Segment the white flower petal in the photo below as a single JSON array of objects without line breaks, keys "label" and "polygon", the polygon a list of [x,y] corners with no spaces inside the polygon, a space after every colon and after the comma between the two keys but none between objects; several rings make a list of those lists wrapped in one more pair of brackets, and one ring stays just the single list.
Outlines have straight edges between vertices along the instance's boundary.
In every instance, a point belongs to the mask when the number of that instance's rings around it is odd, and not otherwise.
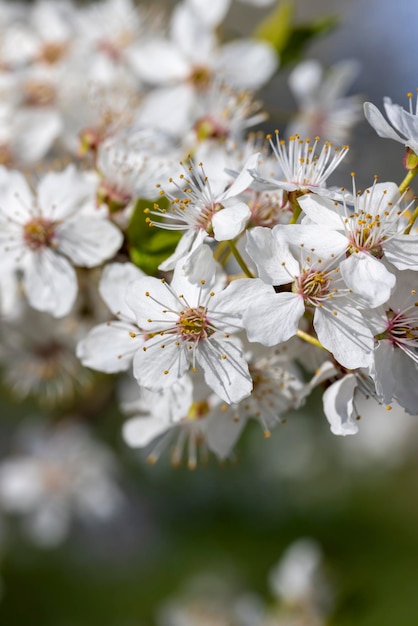
[{"label": "white flower petal", "polygon": [[158,40],[154,38],[142,45],[136,54],[131,56],[131,62],[141,78],[152,85],[166,84],[175,81],[180,81],[185,79],[190,71],[189,65],[177,47],[173,44],[162,39]]},{"label": "white flower petal", "polygon": [[45,249],[27,256],[25,260],[24,277],[24,288],[31,306],[38,310],[47,312],[56,317],[61,317],[69,313],[75,301],[78,289],[76,273],[68,260],[49,249]]},{"label": "white flower petal", "polygon": [[294,251],[293,245],[296,249],[294,253],[297,257],[297,252],[301,246],[323,259],[341,255],[346,250],[348,245],[347,238],[342,234],[338,232],[324,228],[324,225],[314,225],[291,224],[287,225],[278,225],[273,230],[273,234],[281,238],[292,246],[292,251]]},{"label": "white flower petal", "polygon": [[418,235],[401,235],[394,236],[387,241],[383,242],[382,248],[383,248],[386,259],[400,270],[413,270],[418,271]]},{"label": "white flower petal", "polygon": [[363,252],[359,252],[351,255],[340,264],[340,272],[346,284],[353,292],[358,294],[371,308],[379,306],[388,301],[396,283],[396,277],[386,269],[385,265],[377,259],[371,255]]},{"label": "white flower petal", "polygon": [[236,422],[230,415],[226,416],[222,411],[220,411],[211,417],[206,432],[206,440],[209,448],[213,452],[222,460],[227,458],[230,454],[242,432],[246,424],[246,420],[242,419]]},{"label": "white flower petal", "polygon": [[400,136],[389,124],[385,119],[382,114],[376,106],[371,103],[367,102],[364,105],[364,111],[366,119],[380,137],[392,139],[405,145],[405,139]]},{"label": "white flower petal", "polygon": [[169,421],[162,416],[158,418],[154,416],[153,417],[147,416],[149,417],[137,417],[129,420],[122,426],[122,436],[127,445],[136,448],[141,448],[146,446],[173,426]]},{"label": "white flower petal", "polygon": [[372,376],[375,382],[376,391],[380,399],[386,404],[390,404],[394,396],[396,384],[396,378],[398,374],[394,369],[394,354],[396,350],[391,342],[384,340],[379,342],[374,351],[374,361],[373,365]]},{"label": "white flower petal", "polygon": [[147,340],[142,348],[135,353],[134,358],[134,376],[139,384],[149,389],[157,391],[171,386],[180,378],[184,375],[189,368],[189,358],[187,346],[181,342],[178,346],[173,340],[165,342],[159,333],[157,335]]},{"label": "white flower petal", "polygon": [[174,324],[177,320],[181,308],[181,304],[166,284],[154,277],[148,276],[144,277],[131,283],[126,294],[126,302],[134,314],[139,327],[151,333],[160,330],[164,327],[164,322],[160,321],[167,319],[167,324]]},{"label": "white flower petal", "polygon": [[60,252],[66,255],[76,265],[84,267],[94,267],[101,264],[104,261],[114,256],[121,246],[123,241],[123,236],[121,232],[115,225],[104,219],[84,216],[64,221],[56,227],[56,232],[57,246]]},{"label": "white flower petal", "polygon": [[69,165],[63,172],[49,172],[42,178],[38,186],[38,202],[42,212],[42,215],[55,221],[66,219],[74,213],[78,212],[83,205],[89,200],[93,203],[95,183],[93,179],[89,179],[82,173],[77,171],[74,165]]},{"label": "white flower petal", "polygon": [[242,351],[239,345],[234,341],[225,339],[220,333],[218,337],[213,336],[208,340],[204,340],[200,342],[199,347],[196,354],[196,358],[204,373],[205,380],[209,387],[215,391],[215,393],[227,403],[237,402],[250,395],[253,385],[246,360],[244,359]]},{"label": "white flower petal", "polygon": [[264,285],[266,289],[264,294],[260,293],[258,298],[243,312],[244,327],[246,328],[249,341],[258,342],[267,346],[273,346],[286,341],[297,333],[299,322],[305,310],[303,298],[297,294],[289,293],[275,293],[271,287]]},{"label": "white flower petal", "polygon": [[112,263],[105,266],[101,278],[99,286],[99,291],[102,298],[112,313],[117,316],[133,321],[135,320],[133,313],[126,303],[126,292],[128,287],[132,282],[145,276],[144,272],[131,263]]},{"label": "white flower petal", "polygon": [[230,4],[230,0],[212,0],[209,2],[206,0],[188,0],[188,4],[195,11],[197,16],[203,21],[205,25],[211,28],[216,28],[224,19],[228,11]]},{"label": "white flower petal", "polygon": [[[135,336],[138,330],[136,326],[130,325],[126,323],[117,321],[112,321],[95,327],[78,343],[76,352],[77,356],[85,366],[102,372],[113,373],[127,370],[130,366],[132,362],[134,353],[141,348],[143,341],[142,336]],[[134,337],[129,333],[134,333]]]},{"label": "white flower petal", "polygon": [[325,308],[316,308],[314,316],[314,326],[319,340],[324,347],[331,352],[339,363],[349,369],[355,369],[361,367],[368,367],[371,361],[374,343],[373,335],[367,326],[359,311],[351,307],[335,306],[333,310]]},{"label": "white flower petal", "polygon": [[260,279],[269,284],[276,285],[286,284],[292,282],[294,276],[298,275],[300,272],[299,264],[290,252],[287,244],[273,233],[271,229],[263,227],[255,227],[247,232],[247,239],[246,250],[249,255],[256,265]]},{"label": "white flower petal", "polygon": [[323,394],[323,402],[324,412],[330,425],[331,432],[336,435],[344,436],[356,434],[359,430],[355,419],[353,401],[354,392],[357,384],[355,375],[349,374],[331,385]]},{"label": "white flower petal", "polygon": [[33,195],[25,178],[19,171],[10,171],[3,167],[0,167],[0,184],[1,212],[12,221],[20,224],[24,223],[33,217],[34,209],[34,200]]},{"label": "white flower petal", "polygon": [[324,225],[337,230],[344,230],[343,214],[338,212],[338,205],[336,206],[334,201],[316,194],[305,194],[298,198],[298,203],[307,216],[315,223]]},{"label": "white flower petal", "polygon": [[225,81],[230,85],[239,89],[258,89],[270,79],[278,67],[278,56],[273,47],[269,43],[246,39],[241,39],[228,43],[222,47],[217,64],[220,72],[225,77]]},{"label": "white flower petal", "polygon": [[218,241],[224,241],[233,239],[239,235],[245,228],[248,221],[251,216],[251,212],[248,206],[244,203],[240,202],[232,206],[228,206],[215,213],[212,218],[212,225],[215,239]]}]

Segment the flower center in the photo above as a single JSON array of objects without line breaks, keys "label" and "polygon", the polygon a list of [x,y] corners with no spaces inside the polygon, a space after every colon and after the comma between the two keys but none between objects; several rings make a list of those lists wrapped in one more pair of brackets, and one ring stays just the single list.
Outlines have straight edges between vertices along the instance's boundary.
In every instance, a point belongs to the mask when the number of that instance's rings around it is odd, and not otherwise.
[{"label": "flower center", "polygon": [[30,249],[36,251],[42,248],[52,246],[53,244],[55,232],[55,224],[49,220],[39,217],[31,220],[24,225],[24,241]]},{"label": "flower center", "polygon": [[205,66],[196,65],[192,70],[189,77],[189,81],[192,83],[195,88],[201,90],[205,89],[209,86],[211,81],[212,75],[211,71]]},{"label": "flower center", "polygon": [[315,271],[311,271],[303,272],[299,277],[296,283],[296,292],[303,296],[304,300],[313,305],[318,305],[325,297],[329,297],[329,291],[330,281],[326,272]]},{"label": "flower center", "polygon": [[132,198],[131,195],[116,188],[106,181],[104,179],[100,184],[97,191],[97,202],[98,206],[103,204],[107,205],[110,213],[113,214],[123,210],[127,207]]},{"label": "flower center", "polygon": [[406,316],[401,313],[396,313],[392,311],[387,311],[388,323],[387,328],[382,338],[386,338],[395,346],[399,347],[407,345],[414,348],[418,348],[418,319],[417,315]]},{"label": "flower center", "polygon": [[12,152],[10,148],[7,144],[1,144],[0,142],[0,166],[2,165],[7,166],[11,165],[13,159],[12,154]]},{"label": "flower center", "polygon": [[210,325],[209,321],[206,316],[207,311],[206,307],[200,306],[195,308],[191,308],[182,312],[176,324],[179,333],[184,340],[191,340],[195,342],[206,338],[213,334],[214,330]]},{"label": "flower center", "polygon": [[39,107],[47,106],[53,104],[56,99],[56,92],[54,86],[47,82],[39,80],[31,80],[26,83],[23,88],[24,98],[24,103],[26,106]]},{"label": "flower center", "polygon": [[197,135],[197,138],[202,141],[206,139],[219,139],[217,140],[226,139],[228,136],[229,132],[227,128],[221,124],[213,117],[209,115],[207,115],[197,120],[194,127]]},{"label": "flower center", "polygon": [[210,409],[209,403],[205,400],[203,401],[193,402],[190,407],[187,414],[187,419],[191,421],[195,421],[204,418],[209,413]]},{"label": "flower center", "polygon": [[361,251],[365,251],[378,258],[382,258],[383,252],[381,245],[381,241],[383,240],[381,219],[379,215],[373,215],[361,212],[361,213],[354,213],[351,217],[356,220],[356,227],[351,234],[349,239],[350,241],[349,252]]},{"label": "flower center", "polygon": [[67,44],[60,42],[46,42],[42,47],[39,53],[40,60],[50,65],[54,65],[63,58],[67,50]]}]

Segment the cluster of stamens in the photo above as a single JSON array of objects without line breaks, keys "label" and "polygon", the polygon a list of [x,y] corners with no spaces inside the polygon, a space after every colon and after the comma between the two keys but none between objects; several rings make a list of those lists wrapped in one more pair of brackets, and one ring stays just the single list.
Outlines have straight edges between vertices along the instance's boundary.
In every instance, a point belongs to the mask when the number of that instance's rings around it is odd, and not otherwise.
[{"label": "cluster of stamens", "polygon": [[296,281],[296,291],[301,295],[302,295],[306,303],[315,306],[321,306],[322,300],[331,298],[330,285],[330,278],[328,272],[320,271],[316,271],[311,269],[307,271],[303,271]]},{"label": "cluster of stamens", "polygon": [[209,235],[213,235],[212,218],[215,213],[224,208],[222,204],[216,201],[213,195],[209,180],[203,168],[203,164],[199,162],[199,171],[195,172],[193,164],[186,166],[181,163],[186,173],[180,175],[180,185],[171,178],[169,180],[170,184],[174,184],[180,194],[176,196],[167,191],[162,190],[158,183],[156,187],[160,189],[160,195],[164,195],[171,201],[171,210],[168,211],[155,203],[152,210],[146,209],[145,213],[159,216],[163,215],[167,219],[163,222],[154,222],[147,216],[146,221],[151,226],[157,226],[170,230],[186,230],[191,227],[197,231],[205,230]]},{"label": "cluster of stamens", "polygon": [[49,247],[53,246],[55,233],[55,224],[49,220],[41,217],[36,217],[25,224],[23,234],[24,240],[26,244],[31,250],[36,251],[45,247]]},{"label": "cluster of stamens", "polygon": [[184,340],[198,341],[206,338],[211,335],[214,331],[209,322],[206,316],[207,312],[207,308],[202,306],[191,308],[180,312],[179,320],[176,323],[177,331]]},{"label": "cluster of stamens", "polygon": [[331,142],[325,142],[319,154],[316,154],[316,150],[320,137],[316,137],[312,146],[310,138],[303,140],[297,135],[291,136],[289,140],[288,151],[286,148],[286,141],[279,139],[279,132],[275,130],[276,140],[274,143],[270,134],[267,137],[270,141],[271,146],[287,181],[303,187],[308,185],[318,187],[324,186],[326,180],[339,164],[348,152],[349,146],[344,146],[340,149],[334,148]]},{"label": "cluster of stamens", "polygon": [[387,338],[394,346],[402,349],[417,362],[418,360],[418,302],[414,302],[410,308],[397,312],[390,310],[387,312],[388,322],[384,338]]}]

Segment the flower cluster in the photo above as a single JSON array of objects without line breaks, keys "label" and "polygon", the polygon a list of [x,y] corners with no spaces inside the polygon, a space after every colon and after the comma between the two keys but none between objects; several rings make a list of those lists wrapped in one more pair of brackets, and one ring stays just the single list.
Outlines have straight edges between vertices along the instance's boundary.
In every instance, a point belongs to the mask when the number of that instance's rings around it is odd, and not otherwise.
[{"label": "flower cluster", "polygon": [[[3,318],[0,358],[11,369],[6,380],[21,397],[40,392],[52,404],[89,394],[104,382],[92,370],[118,376],[120,408],[128,417],[122,432],[127,445],[149,448],[149,460],[155,461],[170,442],[174,464],[186,457],[190,469],[212,452],[220,459],[229,458],[248,420],[257,421],[266,437],[291,411],[303,405],[314,388],[322,388],[324,412],[336,436],[358,432],[358,397],[365,396],[389,409],[397,403],[412,415],[418,414],[418,235],[413,231],[418,211],[409,186],[418,170],[418,111],[406,111],[386,99],[385,108],[393,129],[373,104],[365,104],[366,117],[379,134],[405,144],[408,173],[402,184],[374,179],[364,191],[357,190],[354,174],[349,187],[330,185],[350,148],[344,143],[359,114],[358,97],[343,98],[343,91],[357,68],[343,63],[324,76],[317,63],[305,63],[294,70],[290,81],[301,107],[287,134],[276,131],[265,139],[246,131],[267,118],[253,92],[266,84],[279,67],[279,56],[271,44],[260,39],[219,40],[219,28],[231,2],[180,1],[170,16],[150,14],[126,0],[106,0],[77,8],[73,3],[40,0],[29,10],[16,3],[0,3],[0,88],[2,93],[0,147],[0,305]],[[19,347],[18,364],[11,365],[10,336]],[[307,130],[318,132],[318,126],[326,136],[305,137]],[[35,165],[43,158],[43,172]]]}]

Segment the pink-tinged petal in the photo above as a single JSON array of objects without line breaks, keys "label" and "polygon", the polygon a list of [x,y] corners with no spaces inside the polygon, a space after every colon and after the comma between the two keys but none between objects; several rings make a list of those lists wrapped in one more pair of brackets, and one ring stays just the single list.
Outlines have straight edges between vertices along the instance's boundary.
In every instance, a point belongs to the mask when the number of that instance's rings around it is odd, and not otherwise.
[{"label": "pink-tinged petal", "polygon": [[221,50],[217,64],[221,75],[225,77],[225,81],[230,85],[239,89],[258,89],[270,79],[278,67],[278,56],[273,47],[269,43],[246,39],[236,40],[224,45]]},{"label": "pink-tinged petal", "polygon": [[166,84],[175,81],[180,81],[186,79],[189,72],[189,65],[183,55],[175,45],[162,39],[160,40],[153,39],[148,42],[143,44],[130,59],[133,66],[137,73],[144,81],[153,85]]},{"label": "pink-tinged petal", "polygon": [[327,350],[331,352],[339,363],[349,369],[355,369],[361,367],[368,367],[371,362],[374,344],[373,336],[358,310],[351,307],[329,309],[324,306],[316,309],[314,316],[314,325],[319,341]]},{"label": "pink-tinged petal", "polygon": [[380,137],[392,139],[403,144],[405,143],[405,139],[400,136],[389,124],[385,119],[382,114],[376,106],[371,103],[367,102],[364,105],[364,111],[366,119]]},{"label": "pink-tinged petal", "polygon": [[87,201],[93,201],[94,195],[95,183],[93,179],[89,179],[82,173],[78,171],[73,165],[69,165],[63,172],[50,172],[43,177],[39,183],[37,192],[39,205],[43,216],[55,221],[63,220],[78,212]]},{"label": "pink-tinged petal", "polygon": [[95,327],[78,343],[76,352],[77,356],[85,366],[100,371],[108,373],[113,373],[127,370],[131,366],[134,354],[143,345],[143,337],[138,335],[137,336],[138,328],[125,322],[113,321],[106,324],[101,324]]},{"label": "pink-tinged petal", "polygon": [[355,389],[357,385],[356,376],[349,374],[331,385],[324,393],[323,398],[323,402],[324,412],[330,425],[331,432],[336,435],[344,436],[356,434],[359,429],[355,420],[353,399]]},{"label": "pink-tinged petal", "polygon": [[383,263],[368,253],[360,252],[351,255],[340,264],[340,271],[345,283],[354,293],[358,294],[369,307],[373,308],[381,305],[388,301],[396,283],[396,279],[395,275],[388,271]]},{"label": "pink-tinged petal", "polygon": [[157,391],[171,386],[186,373],[190,365],[188,344],[181,342],[177,344],[171,339],[166,339],[159,334],[146,341],[142,348],[135,353],[134,358],[134,375],[139,385],[143,386],[149,389]]},{"label": "pink-tinged petal", "polygon": [[165,320],[167,320],[167,325],[173,325],[177,321],[179,313],[181,309],[181,304],[172,292],[169,286],[164,282],[156,278],[148,276],[144,277],[130,284],[126,293],[126,303],[133,312],[135,316],[138,326],[151,333],[162,329],[165,325]]},{"label": "pink-tinged petal", "polygon": [[122,435],[125,442],[128,446],[135,448],[141,448],[146,446],[149,444],[155,439],[174,426],[174,425],[162,416],[158,417],[143,416],[130,419],[122,426]]},{"label": "pink-tinged petal", "polygon": [[212,225],[215,239],[218,241],[224,241],[233,239],[239,235],[245,228],[248,221],[251,216],[251,212],[248,206],[244,203],[240,202],[232,206],[228,206],[218,211],[212,218]]},{"label": "pink-tinged petal", "polygon": [[80,216],[79,217],[69,220],[63,222],[56,227],[56,235],[57,247],[60,252],[68,257],[76,265],[83,267],[94,267],[100,264],[106,260],[113,257],[120,248],[123,242],[123,236],[120,230],[112,223],[104,219],[99,219],[94,217]]},{"label": "pink-tinged petal", "polygon": [[56,317],[61,317],[69,313],[75,301],[78,289],[76,273],[68,260],[48,249],[28,254],[25,260],[24,269],[24,286],[30,305],[38,310],[47,312]]},{"label": "pink-tinged petal", "polygon": [[243,313],[243,322],[250,342],[258,342],[267,346],[273,346],[286,341],[297,333],[299,322],[304,312],[305,308],[303,298],[297,294],[289,293],[277,293],[270,287],[269,291],[265,290],[265,293],[252,303]]},{"label": "pink-tinged petal", "polygon": [[270,228],[257,227],[247,231],[247,239],[246,250],[249,255],[256,265],[260,279],[269,284],[276,285],[291,283],[300,272],[299,264],[290,252],[288,246],[285,242],[274,235]]},{"label": "pink-tinged petal", "polygon": [[102,298],[112,313],[118,317],[121,317],[131,321],[135,321],[135,316],[126,303],[126,294],[128,287],[132,282],[145,276],[144,272],[131,263],[113,263],[105,266],[102,275],[99,286],[99,291]]},{"label": "pink-tinged petal", "polygon": [[227,339],[220,333],[200,342],[196,355],[196,359],[203,371],[205,380],[209,387],[221,398],[228,403],[238,402],[249,395],[252,391],[253,383],[248,369],[248,365],[243,356],[242,349],[236,340]]},{"label": "pink-tinged petal", "polygon": [[314,223],[323,225],[338,230],[344,230],[344,226],[342,208],[336,202],[322,196],[315,194],[306,194],[298,198],[298,202],[304,212]]},{"label": "pink-tinged petal", "polygon": [[387,241],[383,243],[382,247],[387,260],[400,270],[411,270],[418,271],[418,235],[402,235],[402,234],[393,237]]}]

